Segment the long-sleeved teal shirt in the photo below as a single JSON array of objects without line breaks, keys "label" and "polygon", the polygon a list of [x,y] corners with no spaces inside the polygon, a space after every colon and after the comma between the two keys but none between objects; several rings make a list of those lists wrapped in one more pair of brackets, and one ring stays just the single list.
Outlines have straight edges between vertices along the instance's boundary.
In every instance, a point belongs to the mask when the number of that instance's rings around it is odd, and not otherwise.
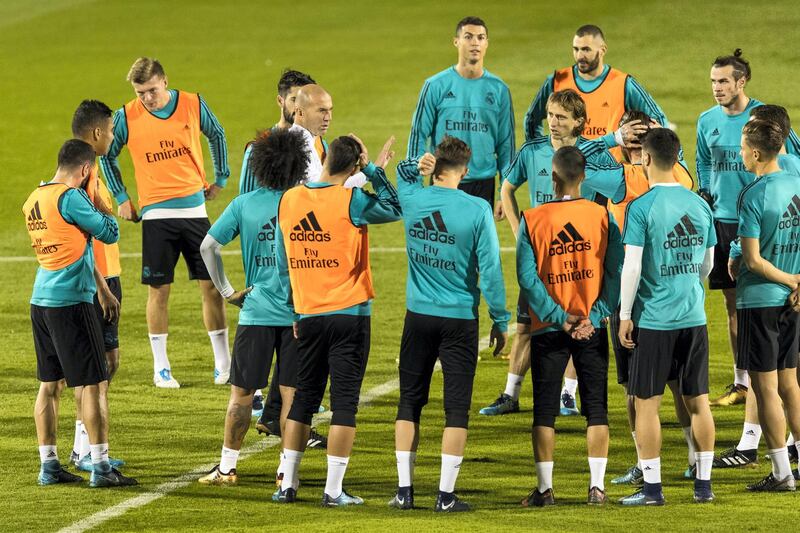
[{"label": "long-sleeved teal shirt", "polygon": [[[113,119],[114,127],[114,138],[107,155],[100,157],[100,163],[110,191],[114,196],[118,203],[126,202],[130,197],[122,180],[122,173],[117,159],[123,147],[128,142],[128,129],[124,107],[115,112]],[[200,124],[202,133],[206,136],[213,164],[216,185],[224,187],[230,174],[228,159],[227,144],[223,127],[203,99],[200,96]],[[196,207],[203,204],[205,200],[203,190],[186,197],[172,199],[147,206],[141,212],[155,208],[185,208]],[[158,118],[167,119],[173,114],[177,105],[177,90],[170,90],[170,99],[168,104],[163,108],[152,113]]]},{"label": "long-sleeved teal shirt", "polygon": [[[94,259],[91,240],[88,240],[82,257],[75,262],[61,269],[55,271],[38,268],[35,279],[30,304],[46,307],[63,307],[80,303],[92,303],[96,289],[94,274]],[[61,194],[58,206],[59,212],[65,221],[76,226],[93,237],[107,244],[116,243],[119,238],[119,228],[115,219],[98,211],[83,190],[72,188]]]},{"label": "long-sleeved teal shirt", "polygon": [[[546,79],[533,100],[524,118],[525,132],[526,141],[543,136],[544,132],[542,122],[547,116],[546,104],[549,97],[554,91],[554,74],[550,74]],[[665,127],[669,124],[663,111],[649,94],[632,76],[628,75],[625,84],[625,109],[642,111]],[[582,92],[587,93],[594,91],[604,82],[610,68],[609,64],[605,66],[601,74],[592,80],[586,80],[577,74],[575,65],[573,68],[575,81],[578,87]]]},{"label": "long-sleeved teal shirt", "polygon": [[[401,220],[401,209],[396,188],[388,180],[382,168],[371,163],[362,170],[374,189],[374,194],[365,191],[360,188],[353,188],[349,209],[351,222],[356,226],[386,223]],[[288,304],[294,313],[294,308],[291,296],[291,287],[288,262],[282,233],[280,229],[279,221],[276,220],[276,231],[275,235],[276,251],[276,263],[281,283],[289,296]],[[349,315],[371,315],[371,301],[367,301],[350,307],[315,315],[300,315],[296,318],[304,318],[311,316],[342,314]],[[337,186],[327,182],[310,182],[300,186],[315,188]]]},{"label": "long-sleeved teal shirt", "polygon": [[494,178],[498,173],[503,174],[510,163],[515,151],[514,116],[510,92],[506,84],[498,77],[486,70],[480,78],[468,79],[461,77],[453,66],[425,80],[413,118],[406,158],[419,158],[426,152],[433,152],[436,145],[447,135],[461,139],[471,148],[472,156],[468,165],[469,171],[463,182]]},{"label": "long-sleeved teal shirt", "polygon": [[406,294],[407,307],[411,312],[440,317],[466,319],[477,319],[481,291],[488,304],[490,317],[498,330],[506,331],[510,314],[506,308],[506,296],[500,258],[500,250],[491,207],[484,201],[460,190],[436,186],[423,187],[423,178],[418,171],[418,159],[408,159],[398,164],[398,191],[403,213],[408,259],[408,270]]}]

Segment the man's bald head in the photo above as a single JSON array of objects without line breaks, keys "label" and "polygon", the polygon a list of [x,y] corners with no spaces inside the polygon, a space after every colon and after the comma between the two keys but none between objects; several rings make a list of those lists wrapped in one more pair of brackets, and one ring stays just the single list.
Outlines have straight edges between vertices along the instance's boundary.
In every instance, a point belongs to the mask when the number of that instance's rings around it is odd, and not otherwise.
[{"label": "man's bald head", "polygon": [[329,93],[319,85],[315,84],[312,84],[301,87],[297,95],[295,113],[295,123],[305,128],[314,136],[323,136],[326,132],[330,124],[332,117],[332,99]]}]

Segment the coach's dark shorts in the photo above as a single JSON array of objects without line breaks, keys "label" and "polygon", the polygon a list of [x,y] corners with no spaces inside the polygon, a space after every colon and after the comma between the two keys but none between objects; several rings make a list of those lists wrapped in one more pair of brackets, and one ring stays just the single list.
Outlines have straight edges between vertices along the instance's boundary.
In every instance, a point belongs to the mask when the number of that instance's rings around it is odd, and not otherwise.
[{"label": "coach's dark shorts", "polygon": [[238,325],[233,348],[233,359],[231,367],[230,383],[243,389],[258,389],[266,387],[272,365],[273,353],[277,354],[276,372],[279,385],[287,387],[295,387],[297,372],[297,343],[291,326],[282,327],[278,326]]},{"label": "coach's dark shorts", "polygon": [[737,368],[761,372],[766,372],[797,367],[800,342],[800,313],[793,312],[789,305],[782,306],[744,309],[737,309],[738,337],[738,349]]},{"label": "coach's dark shorts", "polygon": [[[108,352],[118,348],[119,346],[118,330],[119,324],[119,319],[112,321],[105,320],[102,307],[100,305],[96,293],[94,299],[94,308],[101,326],[105,351]],[[122,290],[119,276],[118,277],[106,278],[106,282],[110,290],[120,303],[122,303]]]},{"label": "coach's dark shorts", "polygon": [[714,227],[716,232],[717,242],[714,248],[714,263],[713,268],[709,275],[709,288],[713,290],[735,288],[736,284],[735,280],[731,279],[728,272],[728,263],[730,252],[730,243],[737,238],[738,228],[738,223],[730,223],[714,220]]},{"label": "coach's dark shorts", "polygon": [[330,375],[330,407],[332,412],[331,425],[355,426],[361,387],[368,359],[370,343],[370,316],[324,315],[300,319],[298,323],[298,356],[297,385],[292,406],[288,418],[309,426],[321,403]]},{"label": "coach's dark shorts", "polygon": [[419,423],[422,409],[428,403],[431,379],[437,358],[441,361],[443,376],[443,401],[445,413],[445,426],[467,428],[478,353],[478,320],[448,318],[426,315],[407,311],[401,340],[399,369],[400,379],[400,396],[397,419]]},{"label": "coach's dark shorts", "polygon": [[458,186],[459,189],[470,195],[486,200],[493,209],[495,202],[495,179],[493,178],[483,179],[467,182],[462,181]]},{"label": "coach's dark shorts", "polygon": [[531,325],[532,321],[531,322],[529,303],[523,291],[521,290],[518,297],[517,308],[517,324]]},{"label": "coach's dark shorts", "polygon": [[558,331],[531,336],[531,367],[533,382],[533,426],[555,427],[555,417],[559,415],[562,380],[568,361],[571,355],[577,372],[580,401],[580,412],[586,418],[588,426],[608,424],[607,380],[609,356],[608,351],[608,336],[605,328],[600,328],[587,340],[576,340],[564,332]]},{"label": "coach's dark shorts", "polygon": [[709,363],[707,326],[702,326],[665,331],[640,328],[634,328],[634,341],[636,345],[631,361],[628,394],[645,399],[663,394],[668,381],[677,380],[682,396],[696,396],[708,393],[708,371]]},{"label": "coach's dark shorts", "polygon": [[624,347],[619,340],[619,328],[620,324],[619,311],[619,306],[610,317],[609,324],[609,333],[611,338],[611,342],[615,356],[617,379],[618,384],[626,385],[629,380],[629,372],[630,360],[634,351]]},{"label": "coach's dark shorts", "polygon": [[37,359],[37,378],[42,382],[54,382],[64,378],[69,387],[93,385],[109,379],[101,329],[93,305],[87,302],[63,307],[44,307],[31,304],[31,315],[34,343]]},{"label": "coach's dark shorts", "polygon": [[174,279],[174,270],[180,255],[183,255],[189,274],[189,279],[211,280],[200,253],[200,245],[211,226],[208,218],[179,218],[175,219],[142,220],[142,283],[146,285],[153,285],[157,286],[172,283]]}]

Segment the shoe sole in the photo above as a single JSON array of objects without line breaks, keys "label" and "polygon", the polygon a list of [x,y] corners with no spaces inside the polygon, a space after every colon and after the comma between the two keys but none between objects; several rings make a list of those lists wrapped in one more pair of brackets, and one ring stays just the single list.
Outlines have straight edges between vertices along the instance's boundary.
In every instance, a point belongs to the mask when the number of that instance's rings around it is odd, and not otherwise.
[{"label": "shoe sole", "polygon": [[517,409],[505,411],[495,412],[484,412],[484,410],[483,409],[479,411],[479,414],[486,416],[496,416],[508,414],[519,413],[520,411],[518,408]]}]

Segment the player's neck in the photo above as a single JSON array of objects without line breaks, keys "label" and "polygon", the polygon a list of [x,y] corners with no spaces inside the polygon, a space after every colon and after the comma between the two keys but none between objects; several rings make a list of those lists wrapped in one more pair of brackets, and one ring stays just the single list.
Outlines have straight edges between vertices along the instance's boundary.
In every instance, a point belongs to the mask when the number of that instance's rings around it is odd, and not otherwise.
[{"label": "player's neck", "polygon": [[672,170],[664,170],[650,167],[648,170],[648,181],[651,187],[660,184],[664,184],[677,183],[672,173]]},{"label": "player's neck", "polygon": [[562,138],[560,137],[556,137],[551,135],[550,139],[552,147],[556,150],[562,147],[567,146],[575,146],[577,142],[578,138],[576,137],[566,137]]},{"label": "player's neck", "polygon": [[766,162],[757,162],[754,169],[755,174],[760,177],[764,175],[778,172],[781,170],[778,162],[777,157],[771,160]]},{"label": "player's neck", "polygon": [[463,59],[459,59],[459,62],[455,68],[458,74],[465,79],[476,79],[482,77],[484,73],[483,60],[475,63],[471,63],[467,60]]},{"label": "player's neck", "polygon": [[275,127],[281,129],[286,129],[290,128],[293,124],[287,121],[283,115],[281,113],[281,117],[278,123],[275,124]]},{"label": "player's neck", "polygon": [[592,71],[585,73],[582,72],[578,69],[576,69],[579,77],[584,80],[591,81],[595,79],[603,73],[605,66],[603,62],[604,61],[600,61],[597,68]]},{"label": "player's neck", "polygon": [[737,115],[742,113],[746,109],[750,102],[750,98],[742,91],[737,97],[729,106],[723,106],[723,110],[725,114],[730,115]]},{"label": "player's neck", "polygon": [[83,137],[79,139],[90,145],[95,152],[98,156],[105,155],[105,154],[101,152],[97,144],[93,138],[89,137]]},{"label": "player's neck", "polygon": [[446,171],[442,171],[433,178],[433,185],[439,187],[453,189],[457,189],[463,177],[461,173]]},{"label": "player's neck", "polygon": [[347,173],[342,173],[331,175],[324,167],[319,180],[319,182],[323,182],[338,185],[343,185],[346,181],[351,175]]},{"label": "player's neck", "polygon": [[562,200],[566,200],[582,198],[581,197],[580,183],[570,186],[559,186],[557,191],[555,191],[555,195],[557,199]]},{"label": "player's neck", "polygon": [[74,172],[70,172],[62,168],[58,168],[54,176],[51,180],[51,183],[61,183],[73,188],[79,188],[81,184],[82,179],[80,174],[75,174]]}]

